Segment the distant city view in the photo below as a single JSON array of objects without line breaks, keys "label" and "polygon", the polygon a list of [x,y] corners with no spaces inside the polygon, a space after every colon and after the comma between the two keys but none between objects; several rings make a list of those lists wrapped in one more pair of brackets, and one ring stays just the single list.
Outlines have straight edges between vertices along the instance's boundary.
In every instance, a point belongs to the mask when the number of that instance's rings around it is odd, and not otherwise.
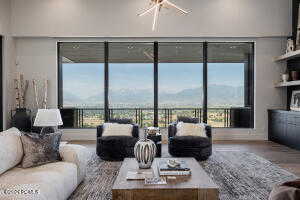
[{"label": "distant city view", "polygon": [[[121,118],[130,118],[136,121],[143,120],[143,126],[153,126],[153,64],[142,63],[126,64],[109,64],[109,105],[112,110],[111,116]],[[203,96],[202,91],[202,63],[163,63],[159,65],[159,89],[158,93],[159,111],[159,126],[166,126],[166,112],[168,112],[168,120],[176,120],[178,115],[194,117],[201,117],[202,100]],[[102,123],[104,119],[104,114],[103,110],[104,102],[104,79],[103,64],[95,63],[87,64],[63,64],[63,107],[69,107],[83,110],[83,127],[94,127]],[[226,118],[226,109],[237,107],[244,107],[244,63],[229,64],[223,63],[210,63],[208,67],[208,123],[215,127],[224,127]]]}]

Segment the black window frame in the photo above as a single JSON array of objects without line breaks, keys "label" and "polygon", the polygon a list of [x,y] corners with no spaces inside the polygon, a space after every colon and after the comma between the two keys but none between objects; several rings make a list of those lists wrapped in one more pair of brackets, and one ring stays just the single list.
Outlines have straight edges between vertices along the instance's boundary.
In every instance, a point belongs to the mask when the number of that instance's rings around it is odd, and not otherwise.
[{"label": "black window frame", "polygon": [[[251,109],[250,127],[247,127],[247,129],[254,129],[254,111],[255,105],[254,96],[255,98],[254,90],[255,52],[255,42],[241,42],[233,41],[225,42],[221,41],[215,42],[210,42],[206,41],[202,42],[162,42],[154,41],[136,42],[134,41],[130,43],[153,43],[153,51],[154,59],[153,63],[154,89],[154,99],[153,108],[154,113],[153,120],[154,118],[153,125],[158,126],[159,117],[158,116],[158,89],[159,91],[158,78],[159,71],[158,64],[159,63],[158,54],[159,44],[164,43],[201,43],[203,47],[203,75],[203,100],[202,98],[203,103],[202,107],[203,111],[201,116],[202,122],[207,123],[208,105],[207,99],[208,93],[208,44],[215,43],[239,43],[250,44],[252,52],[249,56],[249,64],[245,73],[246,77],[245,83],[250,84],[246,86],[248,95],[245,95],[245,99],[247,103]],[[58,108],[63,110],[63,85],[62,62],[62,58],[60,55],[60,48],[63,43],[72,43],[76,44],[85,43],[104,43],[104,118],[106,122],[109,121],[110,116],[109,101],[109,43],[127,43],[131,41],[121,42],[112,42],[108,41],[98,42],[74,42],[57,42],[57,64],[58,78],[57,82],[58,92],[57,96],[58,100]],[[237,129],[234,127],[220,127],[223,128],[232,128]],[[1,65],[2,61],[0,64],[1,69],[2,69]],[[1,73],[2,76],[2,70]]]},{"label": "black window frame", "polygon": [[3,127],[4,125],[3,120],[4,118],[3,113],[4,115],[3,110],[3,58],[4,54],[3,49],[3,36],[0,35],[0,74],[1,78],[0,83],[1,96],[0,101],[0,122],[1,120],[0,127],[0,131],[3,131]]}]

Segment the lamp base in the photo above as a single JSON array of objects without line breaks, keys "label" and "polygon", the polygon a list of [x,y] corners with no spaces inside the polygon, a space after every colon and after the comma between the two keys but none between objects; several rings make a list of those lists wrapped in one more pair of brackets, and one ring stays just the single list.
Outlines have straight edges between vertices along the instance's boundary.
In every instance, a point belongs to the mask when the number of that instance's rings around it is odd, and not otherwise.
[{"label": "lamp base", "polygon": [[50,133],[54,133],[55,132],[55,128],[53,127],[42,127],[40,133],[42,135],[49,134]]}]

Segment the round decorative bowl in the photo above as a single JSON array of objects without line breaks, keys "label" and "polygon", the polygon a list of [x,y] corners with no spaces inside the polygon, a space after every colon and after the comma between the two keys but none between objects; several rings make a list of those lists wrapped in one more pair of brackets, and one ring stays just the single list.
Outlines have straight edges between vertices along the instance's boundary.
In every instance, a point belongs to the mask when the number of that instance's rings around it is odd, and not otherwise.
[{"label": "round decorative bowl", "polygon": [[139,166],[139,168],[144,169],[152,168],[151,167],[152,163],[156,154],[156,147],[155,143],[151,140],[147,139],[140,139],[135,145],[134,150],[134,154]]}]

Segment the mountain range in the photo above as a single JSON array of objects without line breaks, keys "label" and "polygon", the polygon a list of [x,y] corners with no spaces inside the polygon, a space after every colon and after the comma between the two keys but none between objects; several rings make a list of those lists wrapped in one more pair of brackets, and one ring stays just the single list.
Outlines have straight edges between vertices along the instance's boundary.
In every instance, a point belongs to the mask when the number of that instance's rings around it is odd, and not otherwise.
[{"label": "mountain range", "polygon": [[[121,90],[113,90],[109,91],[109,101],[111,107],[153,107],[153,90],[148,90],[123,89]],[[211,85],[208,85],[208,103],[210,107],[240,106],[243,106],[244,102],[244,87],[242,86]],[[159,103],[160,107],[167,107],[178,106],[182,107],[201,106],[202,104],[202,86],[197,88],[184,89],[177,92],[169,93],[171,92],[159,92]],[[81,97],[69,91],[64,91],[64,106],[79,107],[99,107],[103,106],[104,102],[104,96],[103,92],[96,95],[91,96],[87,97]]]}]

